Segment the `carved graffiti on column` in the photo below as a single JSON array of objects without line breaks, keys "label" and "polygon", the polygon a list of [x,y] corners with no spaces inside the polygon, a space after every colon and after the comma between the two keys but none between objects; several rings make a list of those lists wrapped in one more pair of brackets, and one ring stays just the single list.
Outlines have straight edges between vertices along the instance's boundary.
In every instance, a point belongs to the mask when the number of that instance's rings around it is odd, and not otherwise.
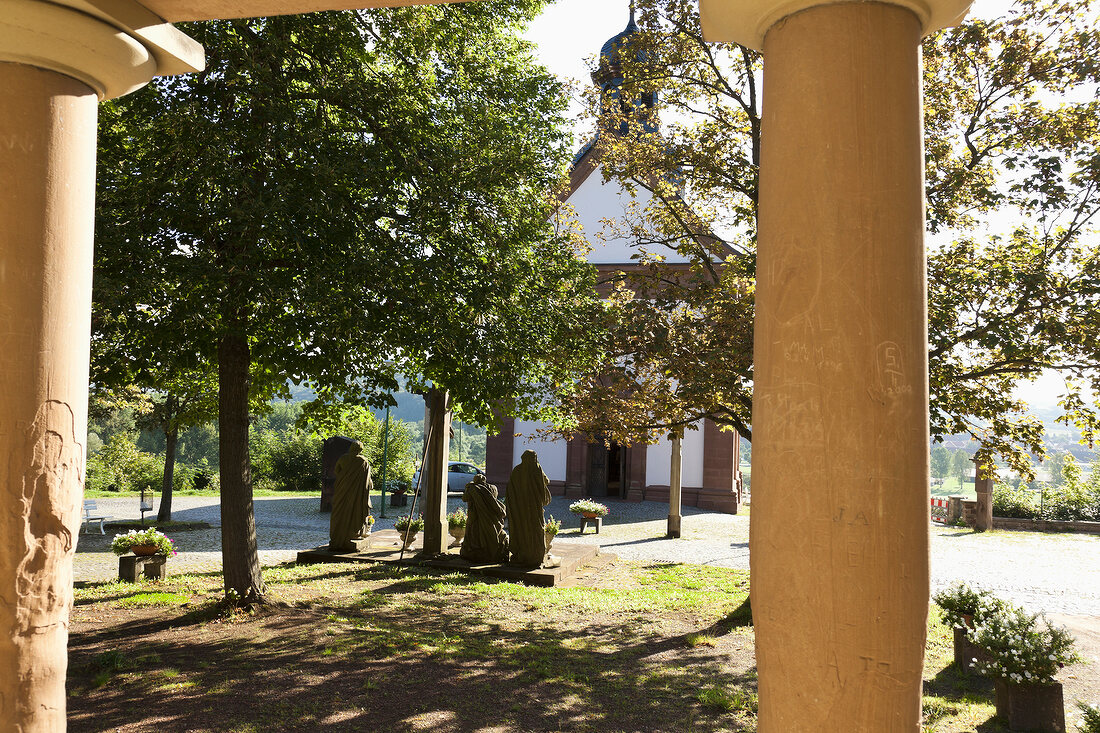
[{"label": "carved graffiti on column", "polygon": [[912,385],[907,381],[904,368],[901,348],[895,343],[891,341],[886,341],[879,344],[876,349],[875,360],[875,371],[876,383],[872,388],[872,396],[883,402],[896,400],[900,396],[911,394],[913,390]]},{"label": "carved graffiti on column", "polygon": [[[15,460],[31,458],[23,475],[20,505],[24,543],[23,557],[17,568],[17,626],[24,633],[41,633],[44,628],[64,622],[68,611],[70,574],[57,567],[67,565],[74,546],[71,528],[76,523],[80,496],[79,486],[83,481],[84,448],[75,435],[75,416],[69,404],[51,399],[40,406],[33,422],[25,433],[26,453]],[[38,599],[28,603],[25,599]]]}]

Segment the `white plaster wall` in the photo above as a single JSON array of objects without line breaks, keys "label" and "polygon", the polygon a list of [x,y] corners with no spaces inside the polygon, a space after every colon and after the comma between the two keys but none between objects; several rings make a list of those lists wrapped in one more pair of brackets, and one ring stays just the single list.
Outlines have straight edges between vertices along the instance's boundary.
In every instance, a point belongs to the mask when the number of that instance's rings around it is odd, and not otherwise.
[{"label": "white plaster wall", "polygon": [[696,430],[687,430],[681,442],[682,460],[682,487],[701,487],[703,483],[703,452],[704,443],[702,422],[698,422]]},{"label": "white plaster wall", "polygon": [[[584,235],[592,249],[587,258],[588,262],[595,264],[628,264],[634,261],[630,257],[637,253],[633,239],[612,236],[616,229],[621,231],[629,227],[605,225],[604,219],[638,221],[644,209],[652,199],[652,194],[646,188],[638,187],[633,196],[615,181],[604,183],[601,164],[594,170],[568,200],[575,210]],[[686,262],[685,258],[660,245],[653,245],[649,249],[654,252],[665,255],[668,262]]]},{"label": "white plaster wall", "polygon": [[547,423],[515,420],[514,433],[520,433],[522,437],[516,437],[513,444],[513,456],[512,467],[519,464],[523,451],[530,449],[536,452],[544,472],[551,481],[566,481],[567,451],[567,442],[563,440],[545,441],[537,437],[537,431],[547,426]]},{"label": "white plaster wall", "polygon": [[648,446],[646,456],[646,485],[669,485],[671,469],[671,442],[666,438],[662,438],[658,443]]}]

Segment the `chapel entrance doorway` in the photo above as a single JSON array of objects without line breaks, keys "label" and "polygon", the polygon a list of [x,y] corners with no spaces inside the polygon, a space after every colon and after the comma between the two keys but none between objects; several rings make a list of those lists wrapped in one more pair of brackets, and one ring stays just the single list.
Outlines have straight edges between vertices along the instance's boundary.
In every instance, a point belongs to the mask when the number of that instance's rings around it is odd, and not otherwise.
[{"label": "chapel entrance doorway", "polygon": [[627,454],[627,450],[615,441],[611,441],[609,445],[605,445],[601,442],[590,444],[588,452],[589,460],[586,494],[595,497],[622,497],[625,472],[624,464]]}]

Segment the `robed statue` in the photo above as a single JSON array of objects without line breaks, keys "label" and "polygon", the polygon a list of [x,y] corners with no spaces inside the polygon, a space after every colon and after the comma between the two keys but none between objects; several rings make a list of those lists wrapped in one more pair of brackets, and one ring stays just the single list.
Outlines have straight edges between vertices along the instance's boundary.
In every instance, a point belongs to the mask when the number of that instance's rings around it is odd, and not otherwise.
[{"label": "robed statue", "polygon": [[542,566],[548,551],[545,535],[544,507],[549,504],[551,497],[548,486],[549,482],[533,450],[526,450],[522,455],[520,464],[513,469],[506,488],[511,557],[511,563],[527,566]]},{"label": "robed statue", "polygon": [[466,532],[461,545],[460,556],[470,562],[493,563],[505,562],[508,557],[509,538],[504,528],[506,513],[505,505],[497,498],[498,493],[496,486],[489,484],[485,476],[479,474],[465,486],[462,498],[468,504]]},{"label": "robed statue", "polygon": [[355,540],[364,538],[369,531],[367,521],[372,511],[369,493],[372,487],[371,470],[367,459],[362,455],[363,445],[357,440],[350,445],[347,453],[336,462],[334,471],[336,476],[330,520],[330,550],[353,551],[358,550]]}]

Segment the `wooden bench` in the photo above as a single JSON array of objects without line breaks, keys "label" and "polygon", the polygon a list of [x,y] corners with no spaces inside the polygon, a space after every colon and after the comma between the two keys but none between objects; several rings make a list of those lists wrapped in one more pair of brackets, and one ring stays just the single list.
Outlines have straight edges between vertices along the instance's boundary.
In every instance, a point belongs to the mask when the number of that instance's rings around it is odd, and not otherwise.
[{"label": "wooden bench", "polygon": [[98,522],[101,534],[105,534],[104,525],[105,520],[113,518],[112,516],[104,515],[100,516],[96,515],[97,509],[95,500],[87,499],[83,501],[83,520],[80,532],[84,532],[87,525],[92,522]]}]

